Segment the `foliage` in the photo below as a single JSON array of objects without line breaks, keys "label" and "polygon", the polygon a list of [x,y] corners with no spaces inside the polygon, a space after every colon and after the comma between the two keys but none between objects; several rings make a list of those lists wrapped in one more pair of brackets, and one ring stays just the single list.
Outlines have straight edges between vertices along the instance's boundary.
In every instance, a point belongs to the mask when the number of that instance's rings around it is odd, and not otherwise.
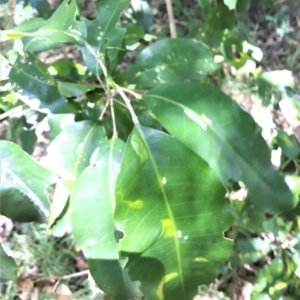
[{"label": "foliage", "polygon": [[[198,292],[198,287],[211,283],[222,268],[232,267],[233,274],[248,263],[264,262],[270,253],[276,257],[270,264],[265,263],[260,271],[254,269],[259,281],[253,286],[252,299],[260,299],[266,293],[274,300],[284,295],[299,296],[299,189],[298,171],[299,141],[282,130],[277,132],[271,143],[282,151],[282,162],[277,170],[271,163],[270,143],[264,139],[258,123],[234,101],[213,84],[222,71],[221,61],[240,72],[253,73],[258,85],[258,93],[264,105],[275,104],[283,107],[282,112],[293,112],[292,128],[298,127],[299,107],[294,80],[278,81],[278,73],[250,71],[246,68],[261,59],[261,51],[242,38],[237,17],[248,11],[251,0],[198,0],[201,17],[199,23],[191,25],[188,36],[168,38],[151,33],[153,21],[149,6],[143,0],[131,5],[129,0],[101,0],[96,5],[97,17],[91,20],[81,17],[75,0],[65,0],[47,20],[37,17],[25,20],[13,28],[1,31],[1,42],[14,42],[18,55],[1,62],[9,78],[0,78],[4,84],[1,107],[5,119],[16,109],[20,114],[16,121],[10,121],[13,142],[0,141],[1,213],[18,222],[46,222],[53,235],[60,236],[71,233],[87,259],[90,272],[98,286],[112,299],[192,299]],[[30,157],[35,139],[29,138],[29,132],[45,117],[48,122],[52,141],[47,149],[47,154],[39,163]],[[75,53],[73,61],[63,60],[48,64],[43,61],[42,54],[46,51],[57,51],[71,45]],[[1,266],[1,280],[15,279],[17,275],[15,262],[0,248],[5,269]],[[138,53],[135,62],[125,69],[120,66],[132,48]],[[247,197],[241,201],[233,200],[236,190],[247,192]],[[28,112],[35,117],[33,122],[28,116]],[[292,231],[288,238],[285,231]]]}]

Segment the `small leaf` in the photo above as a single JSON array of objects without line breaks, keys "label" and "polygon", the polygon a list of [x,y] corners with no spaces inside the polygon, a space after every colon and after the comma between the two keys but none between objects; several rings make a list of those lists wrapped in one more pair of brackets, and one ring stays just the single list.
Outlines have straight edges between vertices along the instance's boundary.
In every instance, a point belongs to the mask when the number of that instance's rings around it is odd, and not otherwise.
[{"label": "small leaf", "polygon": [[291,159],[295,159],[299,156],[300,150],[299,142],[297,140],[294,136],[290,136],[285,132],[281,130],[279,130],[276,137],[276,142],[277,140],[278,145],[282,150],[282,152],[286,157]]},{"label": "small leaf", "polygon": [[[97,3],[96,7],[97,11],[97,16],[95,20],[91,21],[87,21],[87,36],[86,40],[91,49],[84,47],[81,48],[82,55],[86,65],[90,70],[97,74],[103,73],[97,61],[98,57],[102,57],[102,61],[104,62],[103,58],[107,49],[108,60],[112,61],[116,58],[124,36],[126,31],[124,28],[116,28],[116,26],[119,21],[120,15],[129,5],[129,0],[103,0]],[[90,52],[92,48],[93,53]]]},{"label": "small leaf", "polygon": [[23,37],[24,50],[32,52],[49,50],[63,43],[80,43],[82,39],[86,36],[86,27],[85,22],[76,20],[79,15],[76,0],[65,0],[58,8],[55,12],[47,21],[37,18],[27,20],[14,28],[13,29],[2,32],[2,35],[4,40]]},{"label": "small leaf", "polygon": [[91,160],[91,165],[83,171],[79,177],[70,201],[70,207],[72,211],[71,219],[72,221],[72,232],[77,243],[81,246],[86,257],[92,259],[119,259],[119,254],[118,245],[115,234],[115,225],[113,217],[115,206],[115,183],[119,170],[124,147],[124,141],[113,137],[110,141],[102,141],[93,154]]},{"label": "small leaf", "polygon": [[3,246],[0,242],[0,282],[5,282],[11,280],[15,280],[17,277],[17,268],[16,264],[14,260],[11,256],[8,256],[3,248]]},{"label": "small leaf", "polygon": [[11,84],[13,85],[16,92],[20,95],[20,99],[34,110],[38,110],[47,113],[70,113],[75,112],[75,108],[73,104],[67,101],[60,93],[53,77],[48,73],[46,65],[43,65],[32,53],[28,53],[25,63],[20,56],[12,67],[9,75]]},{"label": "small leaf", "polygon": [[138,282],[132,282],[127,273],[126,269],[124,270],[119,261],[115,260],[97,260],[89,259],[88,262],[89,270],[92,276],[99,288],[105,292],[105,294],[111,297],[115,300],[128,300],[130,299],[139,300],[143,299],[141,294],[138,288]]},{"label": "small leaf", "polygon": [[185,38],[179,38],[175,39],[164,39],[154,43],[149,46],[142,51],[131,68],[129,70],[129,78],[131,82],[143,87],[152,87],[161,83],[195,79],[201,79],[215,71],[218,67],[213,60],[211,50],[194,40]]},{"label": "small leaf", "polygon": [[234,10],[236,8],[237,2],[239,0],[224,0],[224,4],[231,10]]},{"label": "small leaf", "polygon": [[235,182],[241,181],[245,183],[248,189],[249,200],[255,209],[274,213],[282,212],[292,208],[294,204],[291,192],[284,181],[274,169],[270,161],[270,152],[266,143],[263,139],[252,118],[227,96],[212,86],[191,82],[160,85],[144,96],[144,100],[163,126],[178,139],[187,145],[209,163],[221,179],[224,185],[228,187]]},{"label": "small leaf", "polygon": [[93,90],[98,87],[97,86],[92,84],[81,84],[58,81],[58,89],[61,95],[67,98],[73,97],[77,97],[83,95],[89,91]]},{"label": "small leaf", "polygon": [[[127,142],[116,187],[116,199],[117,203],[115,217],[118,230],[123,232],[124,236],[120,241],[120,249],[126,253],[141,253],[141,257],[152,258],[161,262],[165,271],[165,276],[160,278],[159,289],[166,299],[191,299],[196,295],[198,285],[202,283],[209,283],[215,277],[219,262],[228,258],[232,243],[224,238],[223,233],[232,224],[232,217],[229,205],[224,198],[225,191],[221,183],[211,168],[196,154],[174,138],[160,131],[136,125]],[[145,268],[151,270],[151,264]],[[159,290],[157,285],[155,291]]]},{"label": "small leaf", "polygon": [[52,141],[47,150],[48,154],[42,161],[42,163],[59,176],[64,179],[71,179],[74,183],[82,171],[89,165],[89,161],[92,154],[105,134],[103,127],[96,123],[89,121],[81,121],[70,125],[64,130]]},{"label": "small leaf", "polygon": [[49,215],[50,203],[47,197],[46,190],[47,187],[55,182],[56,178],[53,173],[41,166],[36,162],[16,144],[6,141],[0,141],[0,173],[1,177],[0,188],[0,213],[15,221],[22,222],[32,222],[30,221],[43,222]]}]

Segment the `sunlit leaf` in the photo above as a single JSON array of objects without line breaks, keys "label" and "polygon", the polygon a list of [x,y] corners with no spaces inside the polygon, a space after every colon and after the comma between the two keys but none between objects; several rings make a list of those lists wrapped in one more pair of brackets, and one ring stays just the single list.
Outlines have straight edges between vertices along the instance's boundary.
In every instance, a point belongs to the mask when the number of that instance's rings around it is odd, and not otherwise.
[{"label": "sunlit leaf", "polygon": [[67,101],[59,92],[58,88],[54,79],[47,70],[47,66],[42,64],[32,53],[28,53],[26,59],[19,57],[12,67],[9,75],[11,84],[14,85],[15,92],[19,94],[20,99],[34,110],[38,110],[47,113],[70,113],[75,112],[75,107],[72,103]]},{"label": "sunlit leaf", "polygon": [[63,179],[70,179],[75,182],[80,174],[89,164],[90,157],[99,144],[99,141],[104,138],[105,133],[103,127],[97,123],[94,123],[90,121],[81,121],[70,125],[64,130],[52,141],[47,150],[48,154],[42,161],[42,163]]},{"label": "sunlit leaf", "polygon": [[145,87],[152,87],[160,83],[196,79],[203,79],[205,75],[210,74],[219,67],[214,63],[211,50],[206,47],[202,44],[194,40],[185,38],[179,38],[177,39],[164,39],[154,43],[149,46],[142,51],[129,71],[129,80],[137,85]]},{"label": "sunlit leaf", "polygon": [[32,52],[39,51],[44,51],[53,48],[62,43],[82,43],[82,38],[86,37],[86,26],[84,21],[77,21],[79,14],[76,2],[76,0],[65,0],[58,8],[52,16],[47,21],[37,18],[29,19],[12,29],[1,33],[3,40],[18,38],[23,38],[24,50]]},{"label": "sunlit leaf", "polygon": [[[154,290],[159,294],[164,295],[164,299],[190,299],[196,295],[198,284],[210,283],[215,276],[219,261],[227,260],[231,247],[231,241],[224,239],[223,232],[228,229],[232,221],[232,216],[229,206],[224,197],[225,191],[221,183],[211,168],[196,154],[174,138],[160,131],[140,126],[136,126],[127,142],[116,187],[116,199],[117,203],[115,215],[118,230],[123,232],[124,236],[120,241],[120,249],[126,253],[141,253],[142,257],[151,258],[160,261],[166,273]],[[141,272],[139,280],[143,277]]]},{"label": "sunlit leaf", "polygon": [[207,161],[220,177],[225,186],[230,186],[234,182],[242,181],[247,185],[250,204],[257,210],[277,213],[291,209],[294,204],[291,192],[284,181],[274,169],[270,161],[270,152],[257,127],[252,118],[227,96],[212,86],[190,82],[186,83],[167,84],[158,86],[144,96],[144,100],[163,126],[172,134]]},{"label": "sunlit leaf", "polygon": [[29,222],[33,221],[42,222],[49,216],[50,204],[47,196],[46,189],[47,187],[56,181],[56,176],[51,172],[41,166],[36,162],[16,144],[6,141],[0,141],[0,173],[1,177],[0,186],[0,213],[8,217],[13,220],[21,222]]},{"label": "sunlit leaf", "polygon": [[93,259],[119,259],[119,254],[118,245],[115,234],[115,225],[113,217],[115,206],[115,183],[119,170],[124,147],[124,143],[121,139],[112,138],[109,142],[105,141],[101,142],[91,157],[91,165],[83,171],[77,182],[70,201],[70,207],[72,211],[71,217],[74,237],[77,243],[81,246],[86,257]]}]

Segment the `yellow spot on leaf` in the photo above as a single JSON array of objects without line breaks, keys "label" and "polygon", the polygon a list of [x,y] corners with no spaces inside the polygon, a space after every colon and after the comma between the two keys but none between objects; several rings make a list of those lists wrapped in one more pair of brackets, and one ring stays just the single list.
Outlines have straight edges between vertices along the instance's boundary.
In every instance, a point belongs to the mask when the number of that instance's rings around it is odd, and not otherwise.
[{"label": "yellow spot on leaf", "polygon": [[170,219],[162,219],[161,222],[162,222],[162,226],[163,236],[169,238],[174,236],[175,232],[175,226],[174,222]]},{"label": "yellow spot on leaf", "polygon": [[196,256],[195,261],[200,262],[208,262],[208,260],[202,257],[197,257]]},{"label": "yellow spot on leaf", "polygon": [[138,210],[142,208],[143,206],[143,201],[141,200],[137,200],[135,201],[123,201],[126,205],[132,209]]},{"label": "yellow spot on leaf", "polygon": [[162,298],[163,300],[163,290],[164,284],[173,279],[177,277],[178,277],[178,273],[174,272],[171,273],[166,275],[162,278],[162,279],[157,289],[157,294],[161,300]]}]

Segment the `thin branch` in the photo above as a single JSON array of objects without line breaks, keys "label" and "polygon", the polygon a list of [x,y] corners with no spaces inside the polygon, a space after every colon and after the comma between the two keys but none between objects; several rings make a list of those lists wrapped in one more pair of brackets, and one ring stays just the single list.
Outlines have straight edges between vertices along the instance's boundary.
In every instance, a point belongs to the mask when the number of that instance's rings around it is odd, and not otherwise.
[{"label": "thin branch", "polygon": [[99,118],[99,121],[102,121],[105,113],[109,104],[109,102],[111,101],[107,100],[103,108]]},{"label": "thin branch", "polygon": [[142,99],[142,96],[139,94],[129,89],[122,87],[120,87],[123,91],[127,93],[132,95],[133,96],[138,100]]},{"label": "thin branch", "polygon": [[172,38],[176,38],[177,37],[175,21],[174,17],[172,4],[172,0],[165,0],[166,5],[167,9],[169,24],[170,30],[170,34]]},{"label": "thin branch", "polygon": [[106,79],[107,96],[107,100],[110,104],[111,113],[111,117],[113,126],[113,137],[117,137],[118,136],[117,132],[116,123],[115,114],[113,104],[113,98],[111,94],[111,91],[109,81],[110,80]]},{"label": "thin branch", "polygon": [[138,124],[139,122],[137,117],[131,104],[129,99],[123,91],[121,87],[114,83],[115,87],[117,91],[124,101],[132,117],[134,124]]},{"label": "thin branch", "polygon": [[0,121],[6,119],[7,117],[11,117],[13,115],[21,112],[25,106],[23,105],[19,105],[21,106],[18,106],[9,110],[6,112],[0,115]]},{"label": "thin branch", "polygon": [[59,278],[55,284],[52,290],[52,291],[54,294],[56,290],[62,280],[70,279],[71,278],[83,276],[87,276],[89,274],[89,270],[85,270],[80,272],[69,274],[70,275],[65,275]]}]

